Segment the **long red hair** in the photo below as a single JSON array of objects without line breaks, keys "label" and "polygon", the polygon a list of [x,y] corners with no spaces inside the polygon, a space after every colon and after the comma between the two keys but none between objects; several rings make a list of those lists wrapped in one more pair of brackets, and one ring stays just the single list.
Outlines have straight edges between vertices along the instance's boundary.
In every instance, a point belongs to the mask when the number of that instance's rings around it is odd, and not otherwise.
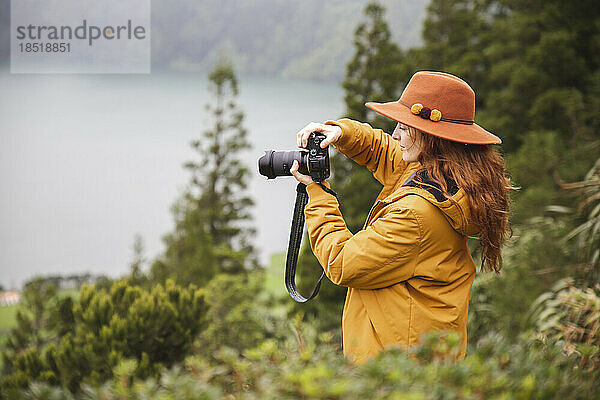
[{"label": "long red hair", "polygon": [[[479,239],[481,246],[481,271],[494,271],[498,274],[502,266],[501,248],[506,238],[512,234],[508,218],[509,212],[510,198],[507,189],[514,189],[506,173],[504,159],[497,149],[490,145],[477,145],[460,143],[446,140],[420,131],[421,150],[419,160],[433,181],[440,185],[445,196],[451,198],[444,176],[451,178],[456,182],[457,186],[465,192],[469,200],[471,221],[479,227]],[[415,138],[415,128],[409,127],[410,134]]]}]

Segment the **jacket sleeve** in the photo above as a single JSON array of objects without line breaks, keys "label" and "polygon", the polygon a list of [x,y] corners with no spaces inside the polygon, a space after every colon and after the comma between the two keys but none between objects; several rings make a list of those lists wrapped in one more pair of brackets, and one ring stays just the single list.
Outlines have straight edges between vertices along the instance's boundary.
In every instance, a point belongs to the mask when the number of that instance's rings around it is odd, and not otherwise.
[{"label": "jacket sleeve", "polygon": [[342,130],[342,134],[336,143],[334,143],[334,148],[361,165],[365,165],[373,174],[376,179],[384,185],[393,184],[392,180],[404,172],[408,164],[402,158],[402,152],[398,143],[380,129],[373,129],[369,124],[363,123],[348,119],[341,119],[337,121],[328,121],[324,124],[339,126]]},{"label": "jacket sleeve", "polygon": [[337,285],[362,289],[376,289],[386,287],[406,280],[414,275],[417,258],[422,235],[420,223],[413,211],[409,209],[396,208],[389,211],[368,227],[354,235],[348,229],[339,210],[339,205],[336,198],[314,183],[307,186],[309,201],[305,209],[306,220],[311,247],[329,279]]}]

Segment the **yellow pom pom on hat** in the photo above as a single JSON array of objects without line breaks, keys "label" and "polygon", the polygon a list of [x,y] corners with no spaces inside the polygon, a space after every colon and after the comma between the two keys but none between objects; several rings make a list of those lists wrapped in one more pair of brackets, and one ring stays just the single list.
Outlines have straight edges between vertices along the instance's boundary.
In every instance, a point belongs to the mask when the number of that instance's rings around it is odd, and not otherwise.
[{"label": "yellow pom pom on hat", "polygon": [[431,112],[430,117],[431,120],[435,122],[440,121],[442,117],[442,113],[438,110],[437,109],[433,109]]},{"label": "yellow pom pom on hat", "polygon": [[412,105],[411,110],[412,113],[418,115],[421,111],[423,109],[423,105],[419,103],[416,103]]},{"label": "yellow pom pom on hat", "polygon": [[412,76],[398,101],[383,103],[367,102],[366,106],[389,118],[415,128],[423,132],[448,140],[470,144],[498,144],[502,142],[499,137],[485,130],[474,122],[475,110],[475,91],[462,79],[453,75],[441,72],[427,71],[419,71]]}]

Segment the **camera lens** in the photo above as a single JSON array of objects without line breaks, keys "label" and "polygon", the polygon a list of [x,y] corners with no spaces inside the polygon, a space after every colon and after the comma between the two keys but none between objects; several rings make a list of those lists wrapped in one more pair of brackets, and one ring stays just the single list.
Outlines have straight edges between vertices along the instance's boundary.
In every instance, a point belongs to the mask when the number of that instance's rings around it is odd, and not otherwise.
[{"label": "camera lens", "polygon": [[308,173],[307,160],[307,151],[281,151],[267,150],[264,155],[258,161],[259,173],[269,179],[273,179],[279,176],[288,176],[292,175],[289,171],[293,164],[294,159],[299,162],[299,173],[307,175]]},{"label": "camera lens", "polygon": [[272,150],[266,150],[264,156],[260,157],[258,161],[258,168],[261,175],[265,176],[269,179],[273,179],[277,176],[274,173],[272,166],[272,159],[274,151]]}]

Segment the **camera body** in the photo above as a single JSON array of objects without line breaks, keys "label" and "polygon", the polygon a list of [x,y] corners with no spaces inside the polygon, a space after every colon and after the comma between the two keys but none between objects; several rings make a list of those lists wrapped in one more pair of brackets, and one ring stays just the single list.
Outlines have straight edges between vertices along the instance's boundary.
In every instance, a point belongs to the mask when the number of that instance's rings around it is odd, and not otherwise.
[{"label": "camera body", "polygon": [[306,175],[310,175],[314,182],[322,182],[330,176],[330,168],[328,148],[321,148],[320,144],[327,137],[323,134],[318,132],[314,132],[310,134],[305,151],[282,151],[266,150],[264,155],[258,161],[259,173],[270,179],[280,176],[291,176],[290,169],[295,159],[299,164],[299,172]]},{"label": "camera body", "polygon": [[329,157],[328,148],[321,148],[320,144],[326,137],[325,135],[313,132],[309,137],[307,143],[308,157],[307,161],[309,174],[314,182],[321,182],[328,178],[330,174]]}]

